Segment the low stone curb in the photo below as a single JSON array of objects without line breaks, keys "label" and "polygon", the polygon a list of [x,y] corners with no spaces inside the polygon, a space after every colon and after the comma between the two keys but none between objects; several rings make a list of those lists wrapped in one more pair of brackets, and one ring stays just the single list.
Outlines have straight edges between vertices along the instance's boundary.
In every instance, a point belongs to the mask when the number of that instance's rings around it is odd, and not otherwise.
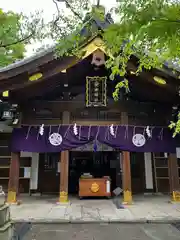
[{"label": "low stone curb", "polygon": [[74,224],[98,224],[111,224],[115,223],[128,224],[133,224],[131,223],[138,224],[146,223],[153,224],[165,224],[180,223],[180,218],[168,219],[143,219],[127,220],[119,219],[121,220],[116,219],[106,220],[93,220],[95,219],[90,220],[68,219],[47,219],[43,218],[41,219],[30,219],[26,220],[22,219],[13,219],[13,222],[16,223],[20,223],[29,222],[33,224],[65,224],[69,223]]}]

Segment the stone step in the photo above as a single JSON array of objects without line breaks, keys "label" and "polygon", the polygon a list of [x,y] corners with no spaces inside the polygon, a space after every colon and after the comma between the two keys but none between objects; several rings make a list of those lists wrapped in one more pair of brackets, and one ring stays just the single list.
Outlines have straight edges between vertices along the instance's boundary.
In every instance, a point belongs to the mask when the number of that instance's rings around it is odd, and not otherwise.
[{"label": "stone step", "polygon": [[5,226],[3,225],[10,221],[10,209],[8,205],[6,203],[5,205],[0,207],[0,227]]},{"label": "stone step", "polygon": [[13,234],[14,236],[13,226],[11,222],[6,223],[3,227],[0,227],[0,240],[12,240]]}]

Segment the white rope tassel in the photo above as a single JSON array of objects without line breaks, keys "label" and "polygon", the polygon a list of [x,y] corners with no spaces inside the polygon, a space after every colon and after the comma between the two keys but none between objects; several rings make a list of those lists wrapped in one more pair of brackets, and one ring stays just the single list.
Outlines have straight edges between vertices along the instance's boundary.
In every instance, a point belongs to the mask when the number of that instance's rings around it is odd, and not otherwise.
[{"label": "white rope tassel", "polygon": [[113,136],[115,136],[114,126],[113,123],[110,127],[110,134]]},{"label": "white rope tassel", "polygon": [[79,135],[78,134],[78,130],[76,122],[73,127],[73,131],[75,136]]},{"label": "white rope tassel", "polygon": [[[127,139],[128,139],[128,135],[129,137],[128,132],[128,125],[126,125],[125,128],[125,134],[124,138]],[[134,135],[134,134],[133,133],[133,135]]]},{"label": "white rope tassel", "polygon": [[42,137],[44,133],[44,124],[42,124],[39,129],[39,133]]},{"label": "white rope tassel", "polygon": [[164,129],[162,128],[160,132],[160,137],[159,135],[161,141],[162,139],[163,141],[163,133]]},{"label": "white rope tassel", "polygon": [[28,138],[30,133],[31,127],[30,125],[28,128],[28,129],[26,137],[26,141]]},{"label": "white rope tassel", "polygon": [[149,138],[151,138],[151,132],[149,126],[147,126],[146,129],[146,133]]}]

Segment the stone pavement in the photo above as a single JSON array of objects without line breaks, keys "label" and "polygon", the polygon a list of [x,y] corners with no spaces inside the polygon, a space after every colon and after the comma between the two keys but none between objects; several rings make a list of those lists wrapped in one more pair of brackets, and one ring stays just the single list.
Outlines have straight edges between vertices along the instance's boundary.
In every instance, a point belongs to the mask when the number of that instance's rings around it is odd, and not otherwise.
[{"label": "stone pavement", "polygon": [[[47,240],[51,239],[52,240],[62,239],[71,240],[107,240],[111,239],[116,240],[125,240],[123,239],[130,240],[180,240],[180,231],[171,225],[169,224],[122,224],[116,223],[112,224],[104,223],[98,223],[94,224],[88,223],[90,224],[32,224],[31,228],[23,238],[23,240]],[[21,237],[21,235],[18,236]]]},{"label": "stone pavement", "polygon": [[173,204],[169,202],[169,198],[164,196],[142,196],[138,197],[134,197],[134,204],[130,206],[124,206],[124,209],[117,209],[116,205],[114,204],[112,199],[101,199],[81,200],[74,198],[70,199],[70,203],[59,205],[55,204],[57,199],[50,197],[22,197],[22,205],[11,205],[11,216],[13,221],[19,222],[26,221],[44,223],[51,222],[56,223],[77,222],[75,223],[88,222],[137,222],[141,223],[150,222],[156,223],[157,222],[171,222],[180,221],[180,203]]}]

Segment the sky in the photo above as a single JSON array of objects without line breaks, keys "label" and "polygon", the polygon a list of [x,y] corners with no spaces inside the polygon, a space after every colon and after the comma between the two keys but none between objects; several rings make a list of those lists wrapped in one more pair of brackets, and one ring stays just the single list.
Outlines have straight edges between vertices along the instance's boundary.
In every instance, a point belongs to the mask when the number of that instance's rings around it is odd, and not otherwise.
[{"label": "sky", "polygon": [[[37,10],[43,10],[43,13],[44,19],[48,21],[52,19],[52,15],[56,12],[56,8],[54,2],[53,4],[53,0],[0,0],[0,8],[1,8],[6,11],[9,10],[11,10],[18,13],[22,12],[27,15],[32,12],[32,13]],[[107,10],[111,8],[116,5],[116,0],[101,0],[100,3],[100,4],[105,6]],[[41,43],[37,43],[32,45],[27,46],[27,51],[26,56],[29,56],[33,54],[34,49],[39,48],[41,45]],[[97,1],[95,0],[90,0],[92,1],[92,3]],[[59,3],[62,4],[64,3]]]}]

